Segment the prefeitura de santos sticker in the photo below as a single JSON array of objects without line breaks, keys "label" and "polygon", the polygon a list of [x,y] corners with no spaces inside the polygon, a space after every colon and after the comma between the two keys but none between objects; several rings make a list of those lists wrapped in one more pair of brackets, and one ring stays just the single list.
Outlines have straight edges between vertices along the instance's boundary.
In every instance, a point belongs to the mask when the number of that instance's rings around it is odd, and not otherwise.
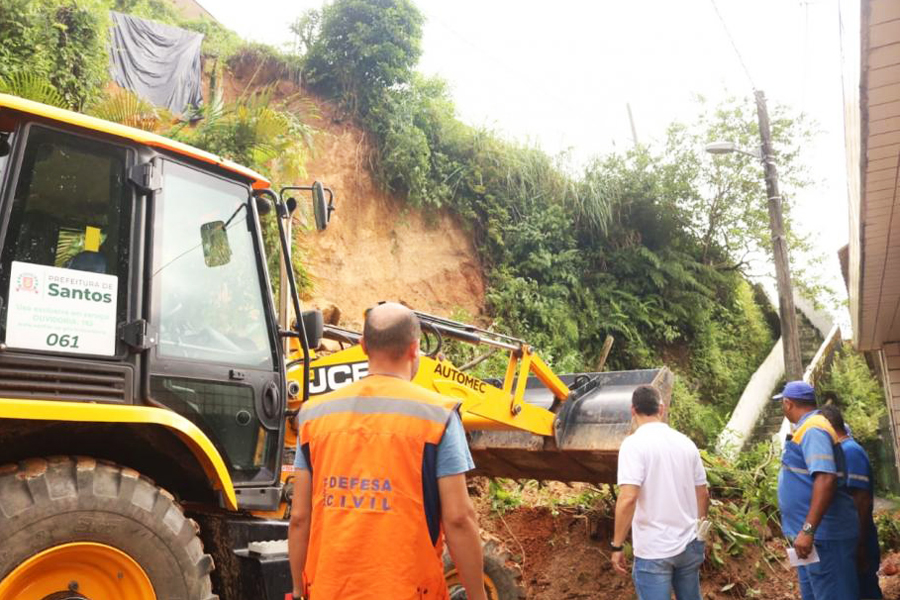
[{"label": "prefeitura de santos sticker", "polygon": [[111,356],[115,354],[118,280],[116,276],[13,261],[11,268],[6,343],[9,347],[73,353]]}]

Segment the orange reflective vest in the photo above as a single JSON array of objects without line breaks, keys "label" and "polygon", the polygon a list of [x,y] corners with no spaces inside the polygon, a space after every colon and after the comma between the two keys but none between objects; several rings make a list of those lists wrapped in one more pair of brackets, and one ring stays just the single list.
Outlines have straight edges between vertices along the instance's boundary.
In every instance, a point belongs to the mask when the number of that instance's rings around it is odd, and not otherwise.
[{"label": "orange reflective vest", "polygon": [[449,596],[443,573],[442,559],[443,545],[436,471],[437,448],[457,403],[404,380],[374,374],[338,390],[306,402],[299,413],[299,447],[311,469],[313,487],[310,540],[304,574],[307,596],[312,600],[448,600]]}]

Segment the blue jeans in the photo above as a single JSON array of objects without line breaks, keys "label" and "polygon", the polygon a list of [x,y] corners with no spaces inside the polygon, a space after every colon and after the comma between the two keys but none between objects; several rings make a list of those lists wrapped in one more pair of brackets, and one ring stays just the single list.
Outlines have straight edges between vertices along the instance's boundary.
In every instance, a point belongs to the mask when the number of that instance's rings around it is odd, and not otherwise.
[{"label": "blue jeans", "polygon": [[802,566],[797,568],[802,600],[857,600],[859,596],[858,581],[856,564],[857,537],[847,540],[821,541],[815,539],[814,544],[820,559],[818,563]]},{"label": "blue jeans", "polygon": [[639,600],[670,600],[673,589],[677,600],[701,600],[699,577],[699,570],[705,556],[705,543],[694,539],[679,555],[662,559],[643,559],[635,556],[633,568],[633,579]]}]

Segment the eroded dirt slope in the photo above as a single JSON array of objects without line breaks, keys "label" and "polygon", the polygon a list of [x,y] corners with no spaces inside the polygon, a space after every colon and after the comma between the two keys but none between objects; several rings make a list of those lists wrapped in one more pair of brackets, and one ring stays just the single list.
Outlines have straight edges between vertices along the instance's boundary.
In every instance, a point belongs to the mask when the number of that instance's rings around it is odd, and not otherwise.
[{"label": "eroded dirt slope", "polygon": [[380,300],[399,300],[414,308],[447,316],[456,309],[462,309],[474,316],[481,312],[484,300],[484,284],[482,270],[470,235],[460,223],[444,211],[429,214],[407,208],[403,202],[381,191],[370,175],[367,166],[368,147],[361,131],[347,122],[334,119],[330,107],[320,104],[322,116],[318,126],[324,130],[316,139],[316,156],[307,166],[310,179],[324,182],[335,191],[337,209],[327,231],[303,234],[301,241],[308,254],[308,263],[315,285],[311,302],[321,309],[333,304],[341,308],[344,321],[350,323],[360,322],[365,308]]},{"label": "eroded dirt slope", "polygon": [[[429,214],[408,208],[402,200],[382,191],[373,179],[368,165],[370,146],[364,132],[328,104],[305,94],[292,82],[281,80],[276,85],[276,98],[295,98],[301,113],[309,112],[308,102],[314,103],[319,118],[305,120],[320,132],[315,138],[315,156],[307,163],[308,183],[319,180],[335,192],[337,210],[327,231],[302,233],[299,237],[314,284],[311,296],[305,300],[307,305],[327,310],[334,306],[340,308],[341,326],[360,326],[364,309],[381,300],[399,300],[416,309],[447,316],[460,308],[473,317],[481,314],[484,303],[484,281],[482,268],[470,235],[462,225],[444,210]],[[241,95],[248,88],[259,89],[263,82],[272,81],[277,76],[252,64],[240,65],[224,81],[225,98],[230,100]]]}]

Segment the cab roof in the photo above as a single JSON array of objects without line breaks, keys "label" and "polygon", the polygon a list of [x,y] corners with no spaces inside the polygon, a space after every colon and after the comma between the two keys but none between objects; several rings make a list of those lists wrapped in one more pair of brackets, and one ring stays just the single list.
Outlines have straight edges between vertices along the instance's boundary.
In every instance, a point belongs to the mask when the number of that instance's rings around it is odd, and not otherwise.
[{"label": "cab roof", "polygon": [[228,160],[177,141],[139,129],[115,123],[94,117],[10,95],[0,93],[0,110],[8,109],[114,136],[156,148],[161,149],[217,166],[251,180],[253,189],[264,189],[270,187],[271,183],[266,177],[250,169]]}]

